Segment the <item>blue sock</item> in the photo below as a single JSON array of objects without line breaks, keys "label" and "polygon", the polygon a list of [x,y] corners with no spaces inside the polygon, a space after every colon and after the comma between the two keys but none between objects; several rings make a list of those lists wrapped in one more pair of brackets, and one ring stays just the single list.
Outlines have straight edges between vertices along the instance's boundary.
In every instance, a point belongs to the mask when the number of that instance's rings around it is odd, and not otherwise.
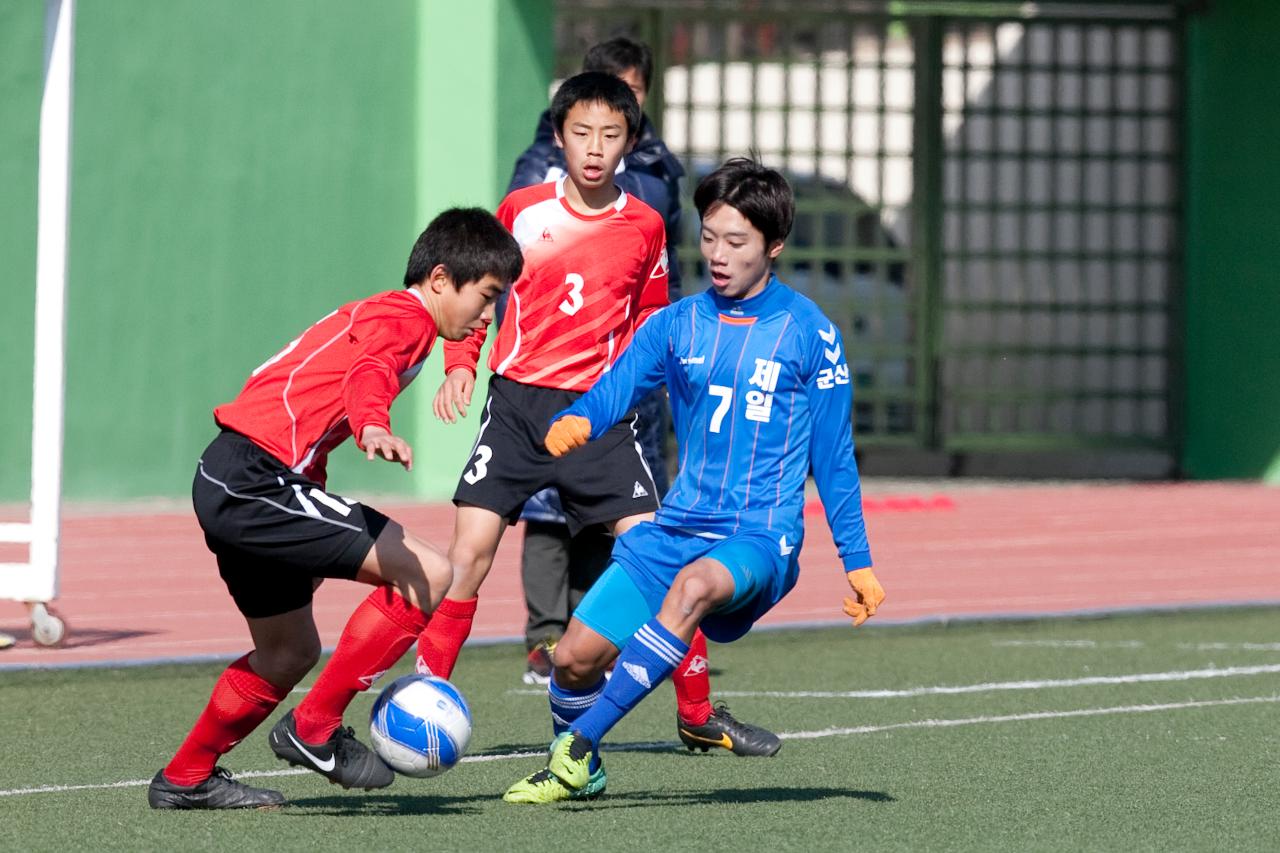
[{"label": "blue sock", "polygon": [[[554,732],[556,736],[570,730],[575,721],[593,706],[599,698],[607,682],[603,675],[597,684],[584,690],[576,690],[558,685],[553,674],[548,687],[548,695],[551,711]],[[599,766],[599,756],[597,748],[593,753],[590,769],[594,772]]]},{"label": "blue sock", "polygon": [[688,652],[688,645],[670,632],[654,618],[639,628],[620,655],[612,677],[594,705],[577,719],[572,728],[597,745],[605,734],[646,696],[674,671]]}]

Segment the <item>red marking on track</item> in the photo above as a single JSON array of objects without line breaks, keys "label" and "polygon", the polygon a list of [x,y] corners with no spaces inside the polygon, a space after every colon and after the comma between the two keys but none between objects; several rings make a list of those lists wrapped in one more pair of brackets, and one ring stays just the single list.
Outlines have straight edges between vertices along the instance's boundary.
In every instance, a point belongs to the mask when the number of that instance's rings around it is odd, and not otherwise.
[{"label": "red marking on track", "polygon": [[[947,511],[955,509],[955,503],[950,497],[943,495],[934,495],[929,497],[913,496],[897,496],[881,498],[863,498],[863,510],[865,515],[881,512],[910,512]],[[822,502],[818,499],[811,499],[805,503],[803,513],[806,518],[813,516],[823,517],[825,511]]]},{"label": "red marking on track", "polygon": [[[876,570],[889,595],[877,618],[880,622],[963,616],[1037,614],[1280,600],[1276,519],[1280,517],[1280,489],[1253,484],[1202,484],[968,488],[949,499],[866,496],[868,526]],[[225,591],[193,517],[185,513],[81,517],[69,512],[63,534],[62,590],[55,606],[71,627],[66,648],[34,648],[22,605],[0,602],[0,629],[19,636],[18,646],[0,653],[0,668],[8,664],[64,664],[206,655],[235,656],[249,648],[246,627]],[[807,514],[801,577],[794,591],[765,618],[764,624],[845,621],[840,606],[848,587],[820,506],[816,515]],[[520,636],[525,616],[518,567],[520,530],[506,536],[482,594],[472,638],[487,639]],[[330,647],[367,588],[355,583],[328,580],[316,594],[315,611],[323,642]],[[452,505],[380,506],[424,538],[444,547],[451,536]]]}]

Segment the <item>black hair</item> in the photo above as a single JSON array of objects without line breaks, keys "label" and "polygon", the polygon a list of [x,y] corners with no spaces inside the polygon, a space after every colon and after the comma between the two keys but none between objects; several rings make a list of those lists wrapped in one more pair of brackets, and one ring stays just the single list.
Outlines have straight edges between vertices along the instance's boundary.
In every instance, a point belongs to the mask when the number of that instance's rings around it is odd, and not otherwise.
[{"label": "black hair", "polygon": [[631,89],[617,77],[607,73],[591,71],[578,74],[569,78],[562,83],[553,98],[550,110],[553,125],[557,132],[563,134],[564,121],[572,107],[582,102],[598,102],[622,114],[626,122],[628,139],[633,138],[638,134],[642,119],[642,114],[637,100]]},{"label": "black hair", "polygon": [[737,210],[758,230],[763,234],[766,248],[789,235],[793,223],[795,206],[792,188],[778,170],[767,168],[752,158],[738,157],[727,161],[698,184],[694,194],[694,202],[700,217],[705,217],[709,209],[719,204],[726,204]]},{"label": "black hair", "polygon": [[585,54],[581,70],[607,73],[618,77],[632,68],[638,70],[647,90],[651,88],[653,68],[653,55],[648,45],[625,37],[618,37],[593,45]]},{"label": "black hair", "polygon": [[480,208],[451,208],[439,214],[420,235],[411,250],[404,278],[405,288],[423,282],[437,265],[445,266],[457,289],[491,274],[506,286],[516,280],[523,269],[523,257],[520,247],[509,231],[489,212]]}]

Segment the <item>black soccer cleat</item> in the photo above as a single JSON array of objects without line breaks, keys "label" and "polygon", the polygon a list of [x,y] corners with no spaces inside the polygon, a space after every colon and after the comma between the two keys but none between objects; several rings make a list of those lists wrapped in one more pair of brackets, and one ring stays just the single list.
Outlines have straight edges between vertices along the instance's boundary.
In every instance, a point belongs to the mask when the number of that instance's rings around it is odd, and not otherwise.
[{"label": "black soccer cleat", "polygon": [[303,742],[297,735],[293,711],[291,709],[272,729],[269,735],[270,746],[277,756],[290,764],[315,771],[344,788],[360,788],[368,790],[386,787],[394,782],[395,774],[377,755],[356,739],[352,728],[339,726],[325,743],[316,745]]},{"label": "black soccer cleat", "polygon": [[248,808],[266,810],[281,808],[286,802],[285,797],[278,791],[252,787],[233,780],[229,771],[222,767],[216,767],[209,779],[192,786],[180,786],[169,781],[161,769],[151,781],[148,790],[148,802],[151,808],[187,810],[202,809],[235,809]]},{"label": "black soccer cleat", "polygon": [[681,741],[691,751],[698,749],[705,752],[714,747],[724,748],[740,756],[757,756],[766,757],[775,755],[781,747],[781,742],[777,735],[763,728],[739,721],[732,715],[724,702],[717,702],[711,715],[703,725],[693,725],[685,722],[677,716],[678,733]]}]

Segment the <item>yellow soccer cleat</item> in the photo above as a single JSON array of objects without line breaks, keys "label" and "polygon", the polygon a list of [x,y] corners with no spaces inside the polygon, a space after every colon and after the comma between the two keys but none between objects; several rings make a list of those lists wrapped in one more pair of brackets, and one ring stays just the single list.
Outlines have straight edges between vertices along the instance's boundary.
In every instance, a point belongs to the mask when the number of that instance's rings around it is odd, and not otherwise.
[{"label": "yellow soccer cleat", "polygon": [[564,732],[552,741],[547,769],[571,790],[580,790],[587,786],[591,777],[590,765],[593,750],[591,742],[579,734],[572,732]]},{"label": "yellow soccer cleat", "polygon": [[514,803],[542,804],[572,799],[594,799],[604,792],[607,782],[607,776],[602,764],[592,773],[590,766],[593,751],[591,743],[580,735],[565,733],[558,736],[552,743],[547,767],[512,785],[503,796],[504,801]]},{"label": "yellow soccer cleat", "polygon": [[515,783],[504,794],[502,799],[506,802],[520,804],[547,804],[570,799],[573,792],[548,770],[545,768]]},{"label": "yellow soccer cleat", "polygon": [[607,784],[607,777],[603,765],[591,774],[586,786],[578,791],[570,789],[546,768],[512,785],[503,796],[505,802],[522,804],[542,804],[568,800],[588,800],[595,799],[603,793]]}]

